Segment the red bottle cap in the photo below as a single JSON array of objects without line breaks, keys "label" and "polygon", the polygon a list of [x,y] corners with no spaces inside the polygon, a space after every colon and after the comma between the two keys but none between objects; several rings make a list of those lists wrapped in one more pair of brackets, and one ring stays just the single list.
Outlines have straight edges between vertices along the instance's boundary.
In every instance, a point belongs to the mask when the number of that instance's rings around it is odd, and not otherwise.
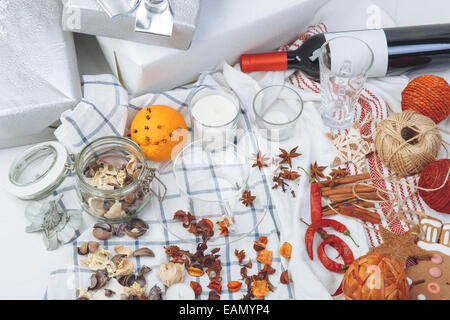
[{"label": "red bottle cap", "polygon": [[248,54],[241,55],[241,71],[245,73],[256,71],[264,71],[287,70],[287,56],[286,52],[274,52],[272,53]]}]

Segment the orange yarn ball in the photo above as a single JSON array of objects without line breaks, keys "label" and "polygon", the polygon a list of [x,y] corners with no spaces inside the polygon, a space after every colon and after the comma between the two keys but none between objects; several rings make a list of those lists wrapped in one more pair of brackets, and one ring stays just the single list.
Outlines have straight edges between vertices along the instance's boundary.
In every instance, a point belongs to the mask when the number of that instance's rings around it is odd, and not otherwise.
[{"label": "orange yarn ball", "polygon": [[[433,162],[426,166],[420,175],[418,186],[427,189],[434,189],[441,188],[434,191],[429,191],[419,190],[419,194],[427,205],[438,212],[450,214],[450,179],[447,178],[448,172],[450,169],[450,159],[442,159]],[[446,178],[447,181],[443,187]]]},{"label": "orange yarn ball", "polygon": [[422,75],[412,80],[402,92],[402,110],[413,110],[422,114],[432,119],[437,124],[448,117],[450,113],[450,87],[446,80],[441,77],[433,75]]}]

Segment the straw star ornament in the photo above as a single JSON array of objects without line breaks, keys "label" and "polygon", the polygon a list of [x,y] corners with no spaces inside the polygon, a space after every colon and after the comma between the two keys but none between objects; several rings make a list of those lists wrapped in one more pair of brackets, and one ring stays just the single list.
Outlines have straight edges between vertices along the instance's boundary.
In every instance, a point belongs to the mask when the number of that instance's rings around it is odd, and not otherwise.
[{"label": "straw star ornament", "polygon": [[327,135],[333,142],[337,150],[337,155],[329,167],[335,167],[346,163],[351,162],[357,167],[358,171],[362,172],[366,172],[365,159],[366,156],[374,151],[374,147],[373,143],[370,143],[362,138],[360,130],[361,125],[357,122],[354,122],[352,126],[349,130],[347,134],[343,135],[332,134],[328,133]]}]

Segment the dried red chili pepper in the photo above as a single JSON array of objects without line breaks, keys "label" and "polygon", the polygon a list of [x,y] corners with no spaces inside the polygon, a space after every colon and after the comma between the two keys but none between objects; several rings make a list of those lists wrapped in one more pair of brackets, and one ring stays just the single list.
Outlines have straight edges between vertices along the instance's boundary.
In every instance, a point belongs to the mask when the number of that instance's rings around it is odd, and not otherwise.
[{"label": "dried red chili pepper", "polygon": [[[343,273],[354,260],[353,254],[347,244],[341,239],[335,235],[328,235],[326,239],[319,245],[318,250],[318,255],[320,260],[324,266],[326,268],[331,271],[339,273]],[[326,244],[331,246],[338,251],[340,255],[344,261],[344,264],[338,263],[332,260],[326,255],[325,248]]]},{"label": "dried red chili pepper", "polygon": [[312,223],[308,228],[305,234],[305,242],[308,254],[311,260],[313,260],[313,241],[315,233],[321,229],[321,228],[330,227],[343,234],[350,237],[357,246],[358,246],[351,236],[349,231],[345,225],[335,220],[331,219],[320,219],[320,220]]},{"label": "dried red chili pepper", "polygon": [[300,167],[297,167],[303,170],[307,175],[309,179],[310,183],[310,195],[311,219],[312,223],[316,222],[322,218],[322,210],[321,195],[320,188],[318,183],[304,168]]},{"label": "dried red chili pepper", "polygon": [[330,296],[333,296],[334,297],[339,295],[343,293],[342,285],[342,281],[340,285],[338,288],[335,293]]}]

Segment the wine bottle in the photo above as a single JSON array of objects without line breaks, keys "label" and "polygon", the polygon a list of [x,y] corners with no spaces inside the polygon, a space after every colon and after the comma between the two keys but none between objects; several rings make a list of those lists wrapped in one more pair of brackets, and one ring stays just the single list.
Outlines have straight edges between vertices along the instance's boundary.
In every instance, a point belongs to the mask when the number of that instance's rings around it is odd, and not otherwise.
[{"label": "wine bottle", "polygon": [[[310,37],[296,51],[251,54],[245,54],[241,56],[241,68],[242,72],[283,70],[290,68],[298,68],[315,80],[319,81],[319,55],[320,49],[324,43],[336,37],[343,36],[351,36],[365,41],[372,49],[374,56],[374,62],[369,72],[369,77],[378,77],[388,75],[397,75],[410,70],[433,64],[445,63],[450,64],[450,24],[442,24],[389,28],[339,32],[318,34]],[[351,48],[332,48],[336,50],[351,50]],[[332,60],[333,52],[330,54]]]}]

